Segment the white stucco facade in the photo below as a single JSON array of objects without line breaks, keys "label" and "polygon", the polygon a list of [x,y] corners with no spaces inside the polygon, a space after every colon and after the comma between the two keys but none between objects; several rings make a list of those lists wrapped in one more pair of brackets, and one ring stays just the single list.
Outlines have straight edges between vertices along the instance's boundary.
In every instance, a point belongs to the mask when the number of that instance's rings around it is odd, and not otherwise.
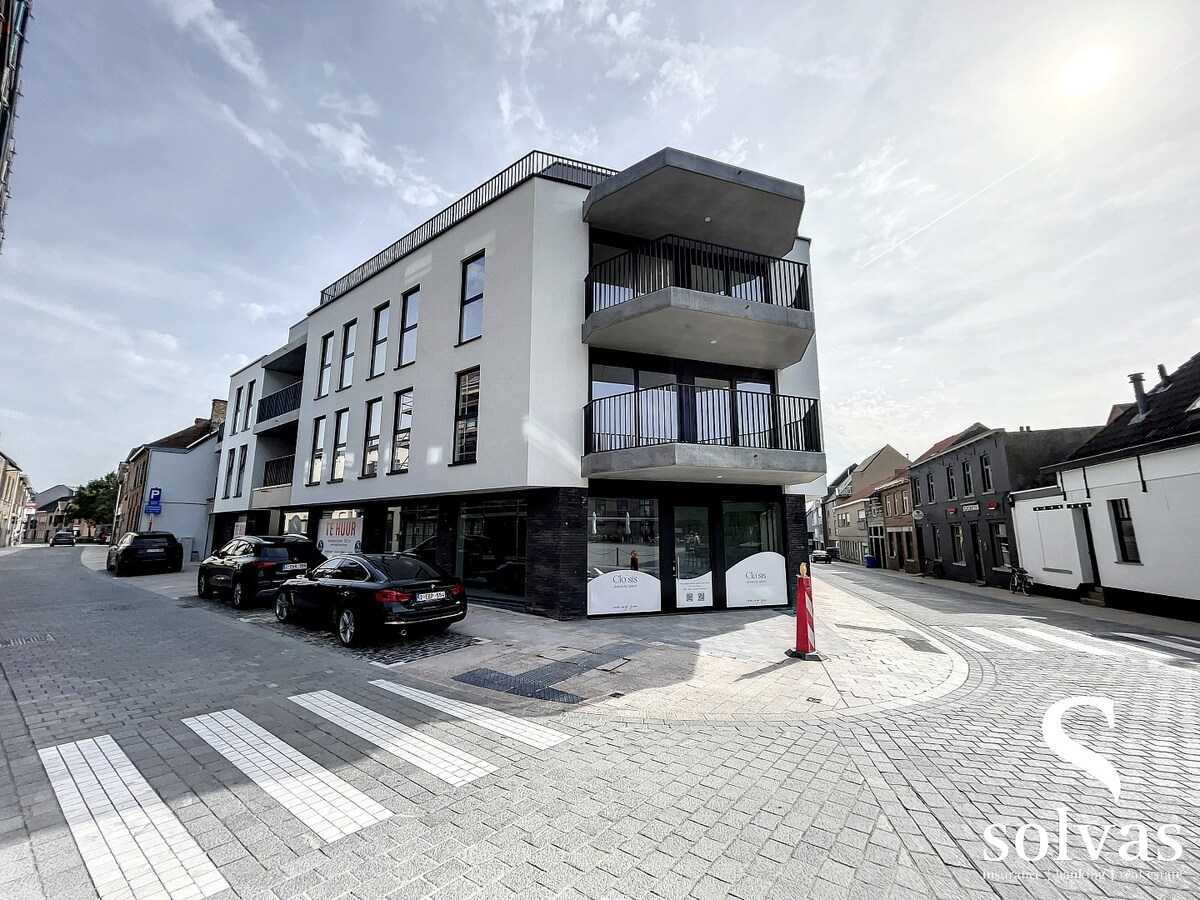
[{"label": "white stucco facade", "polygon": [[[216,440],[215,433],[188,449],[148,448],[149,460],[146,479],[147,497],[150,488],[157,487],[162,491],[162,513],[153,517],[153,530],[171,532],[182,542],[190,540],[192,549],[201,555],[206,551],[209,532],[209,503],[216,470],[216,455],[213,451]],[[135,530],[149,530],[152,518],[142,510]]]},{"label": "white stucco facade", "polygon": [[1089,560],[1083,507],[1067,504],[1058,488],[1050,487],[1013,493],[1013,519],[1018,558],[1035,583],[1072,591],[1092,582],[1093,577]]}]

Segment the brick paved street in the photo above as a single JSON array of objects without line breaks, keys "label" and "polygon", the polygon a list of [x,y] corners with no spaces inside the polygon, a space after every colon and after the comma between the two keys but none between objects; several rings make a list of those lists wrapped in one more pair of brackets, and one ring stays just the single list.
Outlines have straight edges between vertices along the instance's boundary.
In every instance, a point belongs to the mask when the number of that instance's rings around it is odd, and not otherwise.
[{"label": "brick paved street", "polygon": [[[276,624],[268,609],[240,613],[190,594],[194,573],[114,580],[91,548],[29,549],[0,556],[0,745],[0,897],[261,897],[265,898],[414,897],[818,897],[1193,897],[1200,893],[1200,630],[1194,625],[1031,598],[1022,601],[839,565],[819,569],[816,590],[824,664],[784,659],[795,620],[768,611],[560,623],[478,606],[450,634],[345,651],[320,630]],[[1114,728],[1093,708],[1065,713],[1065,733],[1110,761],[1121,779],[1118,792],[1054,753],[1043,740],[1042,719],[1052,703],[1075,695],[1113,700]]]}]

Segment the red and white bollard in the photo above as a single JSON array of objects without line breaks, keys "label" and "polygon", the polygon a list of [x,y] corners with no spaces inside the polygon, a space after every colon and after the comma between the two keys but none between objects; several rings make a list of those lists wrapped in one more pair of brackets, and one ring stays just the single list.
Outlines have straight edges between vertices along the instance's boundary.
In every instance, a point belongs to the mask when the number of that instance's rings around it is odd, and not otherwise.
[{"label": "red and white bollard", "polygon": [[796,615],[796,635],[795,646],[786,650],[786,655],[793,658],[820,661],[826,658],[817,651],[816,646],[812,583],[812,579],[808,576],[807,564],[801,563],[798,580],[795,611]]}]

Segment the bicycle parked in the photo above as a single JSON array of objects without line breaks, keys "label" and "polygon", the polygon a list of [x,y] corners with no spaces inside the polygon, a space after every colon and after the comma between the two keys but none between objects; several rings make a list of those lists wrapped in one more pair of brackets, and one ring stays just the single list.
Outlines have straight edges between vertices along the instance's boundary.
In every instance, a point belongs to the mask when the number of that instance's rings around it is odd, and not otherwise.
[{"label": "bicycle parked", "polygon": [[1033,581],[1027,570],[1021,567],[1014,567],[1012,573],[1012,578],[1010,584],[1010,591],[1014,594],[1020,592],[1026,596],[1030,595],[1033,585]]},{"label": "bicycle parked", "polygon": [[944,578],[944,567],[940,561],[933,559],[926,559],[923,566],[922,573],[922,577],[927,577]]}]

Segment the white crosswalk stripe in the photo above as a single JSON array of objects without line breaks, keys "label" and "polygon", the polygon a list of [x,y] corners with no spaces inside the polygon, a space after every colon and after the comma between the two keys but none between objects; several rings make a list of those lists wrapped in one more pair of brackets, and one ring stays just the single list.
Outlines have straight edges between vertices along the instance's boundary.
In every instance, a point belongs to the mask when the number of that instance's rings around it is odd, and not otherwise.
[{"label": "white crosswalk stripe", "polygon": [[426,692],[385,680],[372,680],[371,684],[382,689],[435,709],[484,729],[507,737],[537,749],[548,749],[569,739],[570,735],[496,710]]},{"label": "white crosswalk stripe", "polygon": [[390,817],[392,813],[360,791],[233,709],[183,720],[185,724],[320,837],[327,841],[333,841]]},{"label": "white crosswalk stripe", "polygon": [[452,785],[460,786],[497,770],[494,766],[329,691],[319,691],[288,698],[299,705]]},{"label": "white crosswalk stripe", "polygon": [[1015,638],[981,626],[963,626],[969,630],[989,640],[1028,652],[1044,652],[1045,648],[1033,645]]},{"label": "white crosswalk stripe", "polygon": [[1026,627],[1016,629],[1041,640],[1056,644],[1074,650],[1094,655],[1111,657],[1118,656],[1116,652],[1068,638],[1038,628]]},{"label": "white crosswalk stripe", "polygon": [[101,900],[124,898],[135,900],[196,900],[224,890],[229,886],[208,857],[110,736],[106,735],[38,751],[74,839]]},{"label": "white crosswalk stripe", "polygon": [[1186,652],[1191,654],[1200,655],[1200,646],[1181,643],[1176,640],[1170,640],[1142,634],[1128,633],[1114,633],[1119,636],[1139,641],[1148,642]]},{"label": "white crosswalk stripe", "polygon": [[967,647],[983,653],[989,653],[994,652],[993,648],[978,643],[948,628],[939,626],[931,626],[936,630]]}]

